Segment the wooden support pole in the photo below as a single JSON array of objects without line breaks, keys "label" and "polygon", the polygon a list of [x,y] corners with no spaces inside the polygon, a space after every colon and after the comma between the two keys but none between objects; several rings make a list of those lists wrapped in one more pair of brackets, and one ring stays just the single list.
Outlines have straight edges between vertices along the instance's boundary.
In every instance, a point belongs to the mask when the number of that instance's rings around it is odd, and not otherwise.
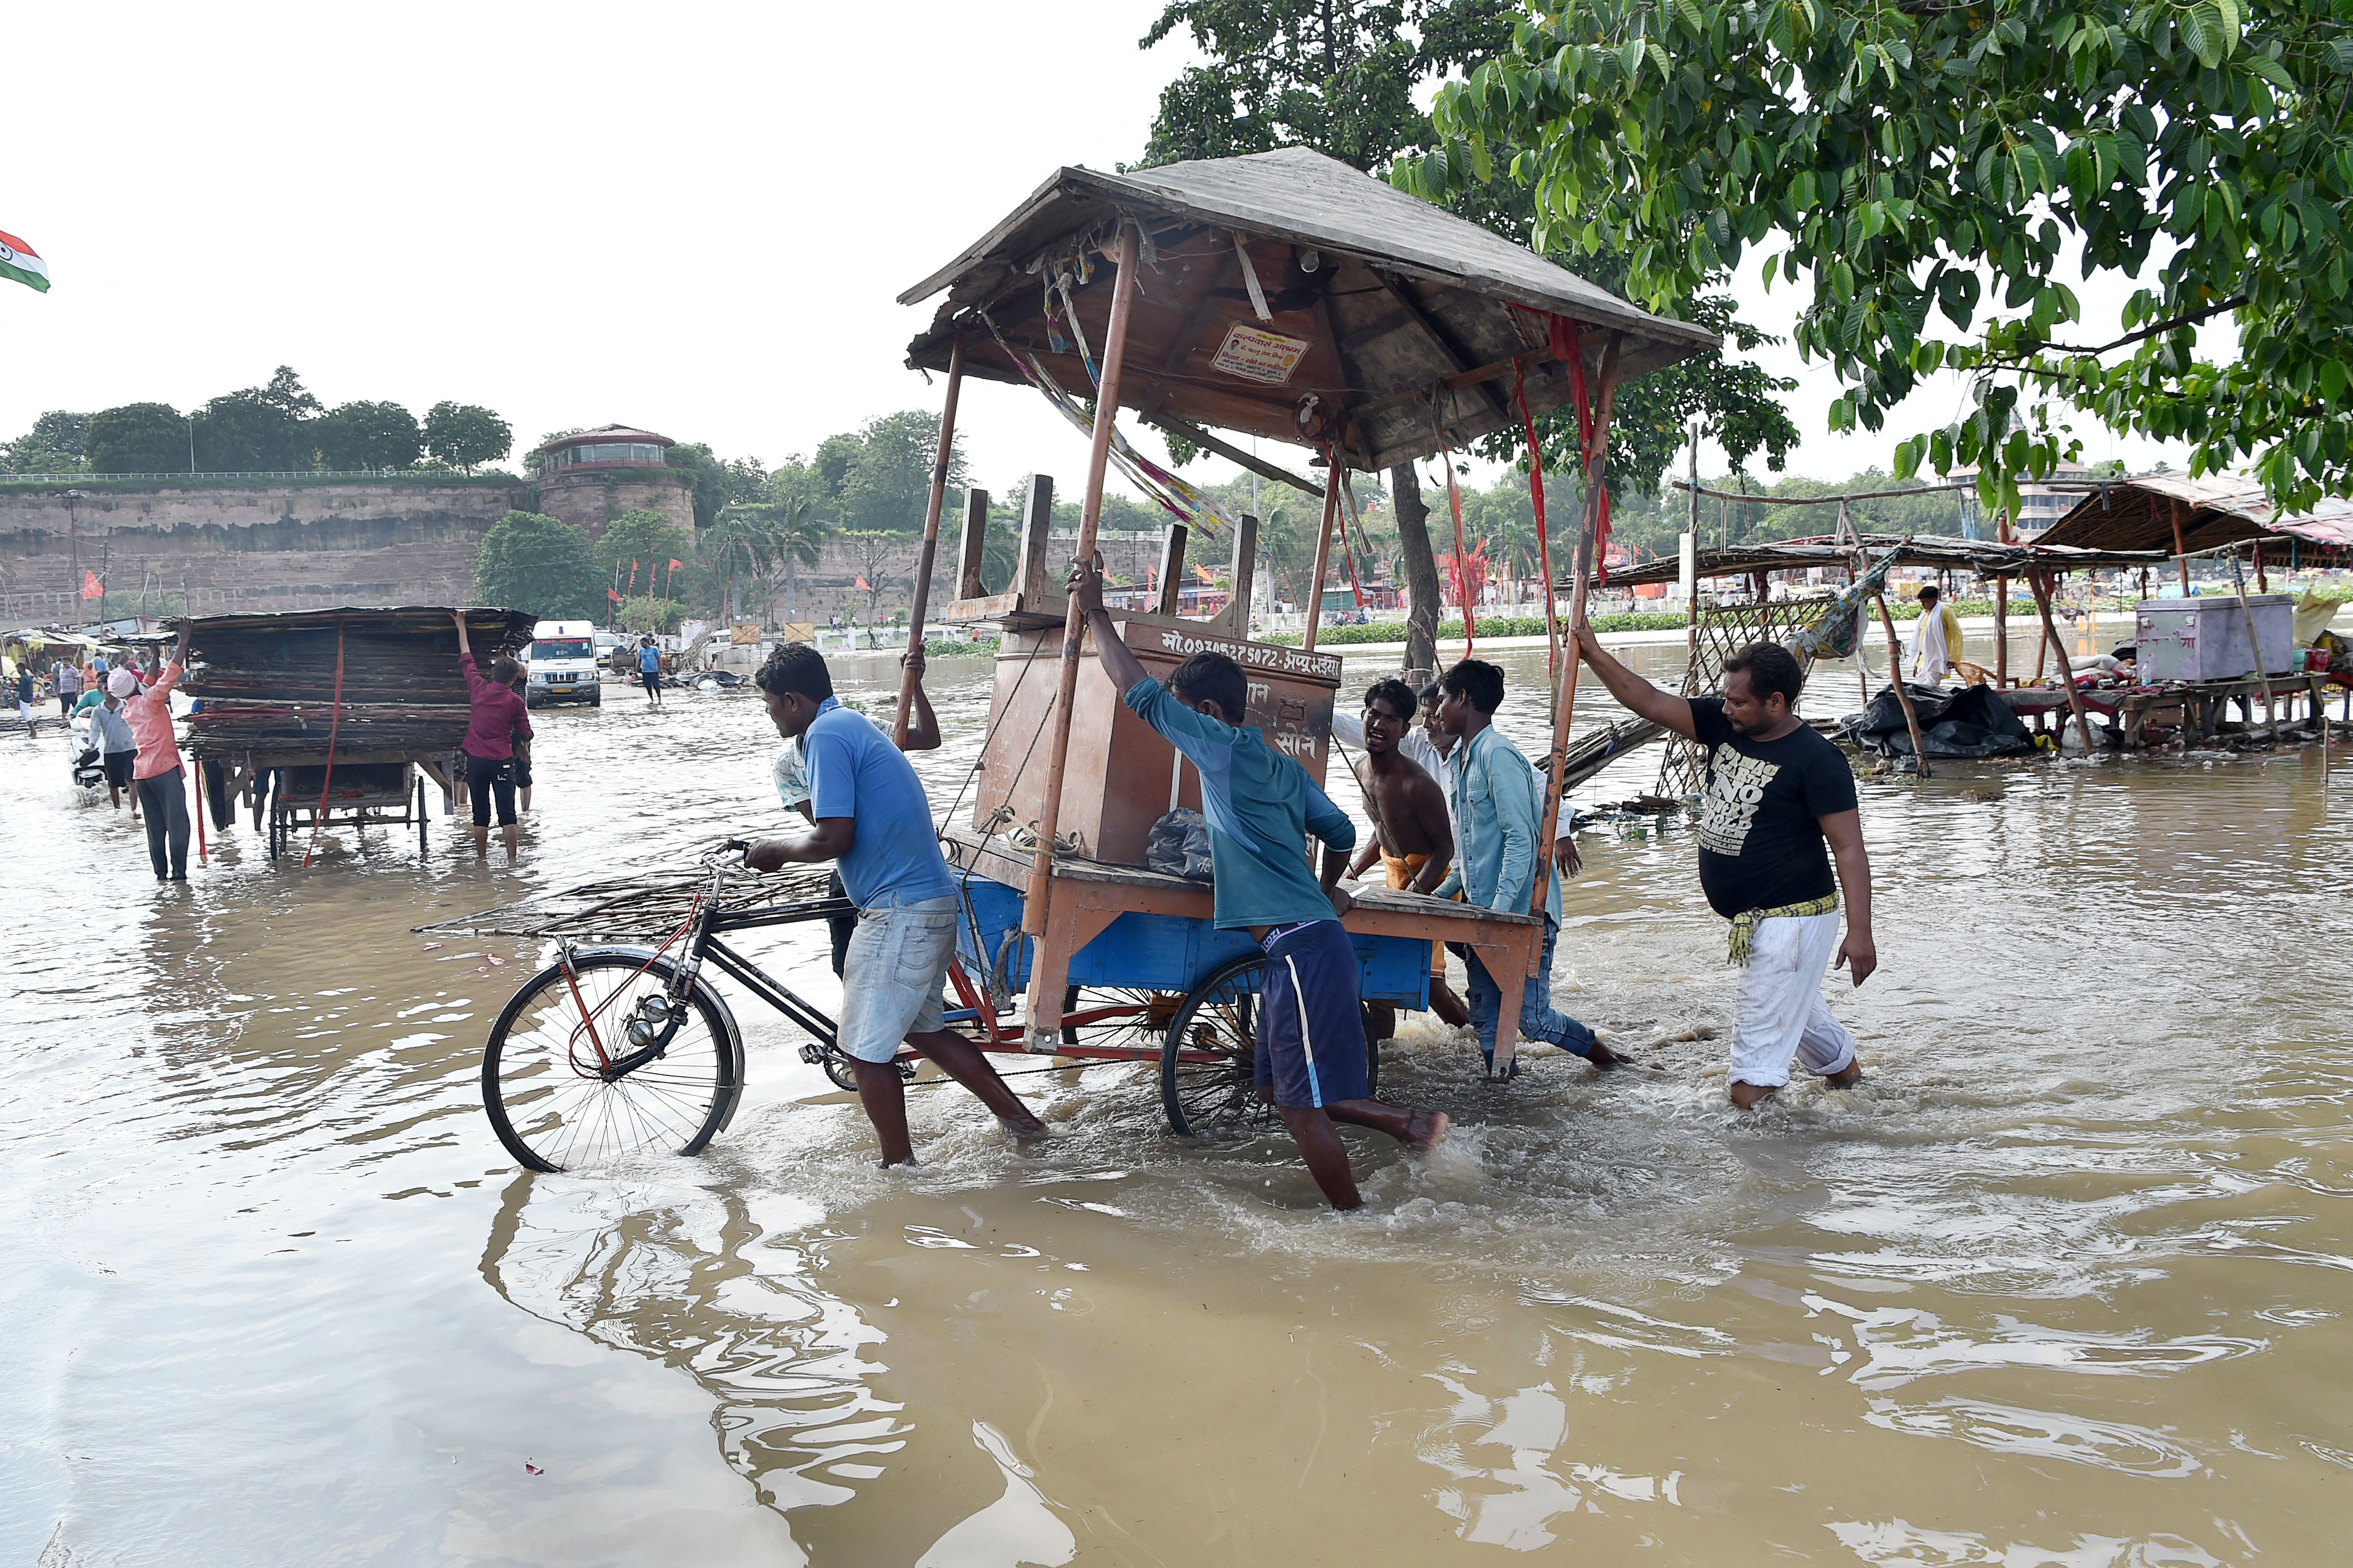
[{"label": "wooden support pole", "polygon": [[[1137,268],[1138,235],[1132,224],[1121,223],[1117,243],[1117,261],[1101,369],[1076,560],[1092,563],[1104,489],[1106,471],[1115,425]],[[1065,605],[1065,626],[1049,759],[1024,916],[1024,931],[1035,938],[1045,932],[1050,898],[1055,838],[1071,738],[1071,716],[1085,626],[1075,596]],[[1041,1019],[1059,1030],[1060,995],[1040,997],[1033,985],[1031,995],[1032,1033]]]},{"label": "wooden support pole", "polygon": [[2168,505],[2168,513],[2182,591],[2185,598],[2190,595],[2190,582],[2189,568],[2184,540],[2185,536],[2181,517],[2181,502],[2172,500]]},{"label": "wooden support pole", "polygon": [[[2265,664],[2257,626],[2246,592],[2243,574],[2234,552],[2232,558],[2233,575],[2237,599],[2250,640],[2251,657],[2265,699],[2267,742],[2276,739],[2277,721],[2274,707],[2274,693]],[[2255,546],[2259,562],[2261,547],[2259,542]]]},{"label": "wooden support pole", "polygon": [[1180,605],[1181,576],[1185,567],[1188,531],[1186,524],[1171,521],[1164,540],[1154,613],[1167,616],[1176,616]]},{"label": "wooden support pole", "polygon": [[[1587,622],[1586,604],[1596,552],[1597,533],[1605,497],[1604,478],[1622,336],[1613,331],[1607,338],[1600,356],[1591,449],[1585,456],[1585,508],[1573,560],[1569,617],[1570,637],[1564,651],[1550,751],[1546,762],[1546,792],[1541,813],[1530,910],[1541,917],[1545,910],[1565,784],[1567,748],[1581,659],[1573,634]],[[1510,1060],[1498,1041],[1496,1071],[1507,1071]]]},{"label": "wooden support pole", "polygon": [[1997,647],[1995,652],[1995,684],[1998,690],[2009,685],[2008,621],[2008,606],[2010,580],[2006,575],[1994,578],[1994,615]]},{"label": "wooden support pole", "polygon": [[[914,582],[906,655],[918,656],[923,648],[931,581],[936,559],[939,529],[952,461],[955,419],[964,370],[964,345],[960,336],[953,346],[927,503],[924,531]],[[913,690],[917,679],[913,669],[902,667],[897,713],[892,729],[894,745],[903,746],[907,736]]]},{"label": "wooden support pole", "polygon": [[986,592],[983,575],[990,493],[975,487],[967,491],[959,552],[957,598],[969,599],[981,597]]},{"label": "wooden support pole", "polygon": [[1055,481],[1046,474],[1031,475],[1023,500],[1018,562],[1013,588],[1019,594],[1023,611],[1047,614],[1046,606],[1055,602],[1060,587],[1047,565]]},{"label": "wooden support pole", "polygon": [[2049,577],[2045,574],[2037,573],[2029,574],[2029,585],[2035,598],[2047,646],[2057,653],[2060,666],[2059,674],[2086,756],[2093,755],[2094,745],[2089,726],[2087,711],[2075,685],[2071,665],[2052,618]]},{"label": "wooden support pole", "polygon": [[1916,776],[1926,780],[1930,774],[1930,763],[1925,753],[1924,741],[1916,712],[1902,673],[1902,658],[1900,642],[1882,593],[1874,588],[1873,599],[1884,631],[1889,648],[1891,684],[1905,717],[1908,737],[1913,744]]},{"label": "wooden support pole", "polygon": [[[1218,619],[1239,640],[1249,640],[1250,628],[1250,620],[1254,596],[1260,521],[1256,515],[1245,513],[1240,517],[1233,538],[1229,574],[1232,587],[1229,602]],[[1326,512],[1331,511],[1331,501],[1326,498]]]},{"label": "wooden support pole", "polygon": [[1340,485],[1330,481],[1327,474],[1322,521],[1314,562],[1303,641],[1303,652],[1313,653],[1316,644],[1331,541],[1339,501]]}]

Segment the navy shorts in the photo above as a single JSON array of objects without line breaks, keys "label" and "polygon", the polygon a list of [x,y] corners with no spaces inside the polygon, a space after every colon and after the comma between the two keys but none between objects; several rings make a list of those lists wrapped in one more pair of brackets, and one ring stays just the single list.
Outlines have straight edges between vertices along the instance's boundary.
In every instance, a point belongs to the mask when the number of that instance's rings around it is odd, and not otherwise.
[{"label": "navy shorts", "polygon": [[1316,1109],[1368,1096],[1366,1045],[1360,1006],[1360,969],[1354,945],[1339,921],[1324,919],[1272,937],[1267,942],[1258,1022],[1255,1079],[1258,1086],[1272,1088],[1276,1105],[1287,1109]]}]

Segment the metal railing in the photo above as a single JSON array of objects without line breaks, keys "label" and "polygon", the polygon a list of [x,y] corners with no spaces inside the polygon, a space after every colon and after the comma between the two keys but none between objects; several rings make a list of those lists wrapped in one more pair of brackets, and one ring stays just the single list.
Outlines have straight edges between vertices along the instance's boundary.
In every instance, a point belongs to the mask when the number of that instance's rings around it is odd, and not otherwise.
[{"label": "metal railing", "polygon": [[506,473],[468,474],[454,470],[393,469],[389,470],[290,470],[259,471],[82,472],[57,474],[0,473],[0,483],[70,483],[108,480],[267,479],[300,479],[318,480],[352,479],[380,480],[393,479],[427,483],[451,479],[517,483],[526,482]]}]

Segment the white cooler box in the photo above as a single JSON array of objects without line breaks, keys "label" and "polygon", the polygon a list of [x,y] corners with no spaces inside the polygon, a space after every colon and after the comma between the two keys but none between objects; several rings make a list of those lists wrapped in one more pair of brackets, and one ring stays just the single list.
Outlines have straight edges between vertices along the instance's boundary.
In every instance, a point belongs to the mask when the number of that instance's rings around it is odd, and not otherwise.
[{"label": "white cooler box", "polygon": [[[2144,681],[2208,681],[2237,679],[2255,674],[2254,652],[2250,644],[2247,618],[2236,595],[2214,595],[2183,599],[2143,600],[2137,608],[2137,671]],[[2260,641],[2265,674],[2288,673],[2294,658],[2293,598],[2285,594],[2250,595],[2247,601]]]}]

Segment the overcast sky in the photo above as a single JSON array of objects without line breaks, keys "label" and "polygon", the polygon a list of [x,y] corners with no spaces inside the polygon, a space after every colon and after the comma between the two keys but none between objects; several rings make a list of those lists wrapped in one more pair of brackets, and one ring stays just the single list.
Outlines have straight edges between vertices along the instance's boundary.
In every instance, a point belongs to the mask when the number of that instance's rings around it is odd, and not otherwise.
[{"label": "overcast sky", "polygon": [[[395,9],[237,3],[216,5],[23,6],[9,22],[15,154],[0,184],[0,223],[48,260],[55,285],[47,296],[0,283],[0,439],[20,433],[40,411],[159,399],[185,409],[291,363],[324,401],[391,398],[419,412],[441,398],[491,405],[514,423],[518,453],[551,429],[627,421],[771,465],[875,416],[939,400],[901,360],[933,307],[900,308],[892,299],[987,229],[1062,163],[1107,169],[1139,153],[1161,87],[1194,57],[1182,37],[1140,51],[1157,0],[1096,0],[1087,5],[455,5],[428,0]],[[976,475],[1000,487],[1033,468],[1079,481],[1085,446],[1028,391],[982,383],[964,401],[963,428]],[[1770,351],[1759,357],[1805,381],[1791,404],[1807,439],[1790,469],[1831,478],[1887,457],[1896,437],[1952,417],[1957,388],[1919,397],[1883,437],[1833,437],[1822,430],[1831,377]],[[1782,331],[1797,297],[1755,288],[1753,262],[1738,290],[1754,321]],[[2088,456],[2144,463],[2158,450],[2084,426]]]}]

